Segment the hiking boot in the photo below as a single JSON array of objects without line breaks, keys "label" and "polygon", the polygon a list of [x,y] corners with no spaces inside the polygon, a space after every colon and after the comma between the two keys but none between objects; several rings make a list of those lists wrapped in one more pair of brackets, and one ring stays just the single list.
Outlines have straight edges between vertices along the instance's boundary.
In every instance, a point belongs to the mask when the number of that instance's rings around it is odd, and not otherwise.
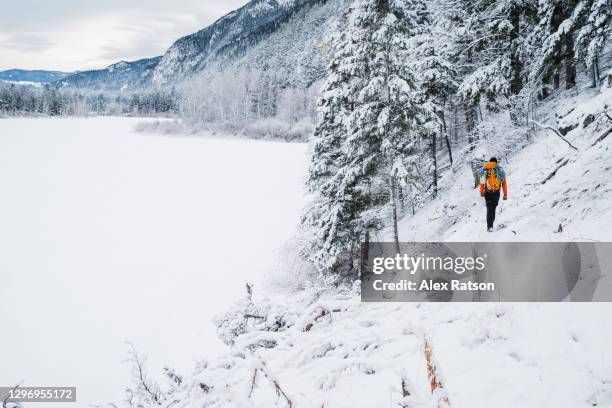
[{"label": "hiking boot", "polygon": [[487,231],[489,232],[493,232],[493,228],[492,227],[488,227]]}]

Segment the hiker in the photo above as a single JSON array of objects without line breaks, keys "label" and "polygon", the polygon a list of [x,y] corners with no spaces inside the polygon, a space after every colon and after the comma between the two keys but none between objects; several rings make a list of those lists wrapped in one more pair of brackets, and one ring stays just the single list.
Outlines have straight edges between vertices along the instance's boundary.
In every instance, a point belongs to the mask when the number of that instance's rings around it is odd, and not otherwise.
[{"label": "hiker", "polygon": [[508,197],[507,180],[503,167],[498,164],[498,160],[495,158],[491,158],[489,162],[485,163],[480,171],[480,191],[481,197],[484,197],[487,209],[487,231],[492,233],[494,224],[496,209],[498,205],[500,197],[500,189],[503,189],[503,199],[507,201]]}]

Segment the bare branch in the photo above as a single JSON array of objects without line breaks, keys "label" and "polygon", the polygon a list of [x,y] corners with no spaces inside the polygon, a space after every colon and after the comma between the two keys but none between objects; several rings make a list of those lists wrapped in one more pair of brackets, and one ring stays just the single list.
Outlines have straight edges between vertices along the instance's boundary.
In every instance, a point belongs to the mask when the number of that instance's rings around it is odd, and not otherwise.
[{"label": "bare branch", "polygon": [[541,184],[545,184],[553,177],[554,177],[560,168],[568,164],[569,162],[569,158],[565,158],[565,159],[561,161],[555,169],[541,182]]},{"label": "bare branch", "polygon": [[132,371],[133,379],[138,389],[143,390],[156,405],[161,405],[160,387],[149,379],[146,374],[146,357],[140,354],[135,348],[131,342],[127,342],[130,349],[127,361],[132,364]]},{"label": "bare branch", "polygon": [[251,398],[253,392],[256,384],[258,370],[257,367],[254,371],[253,375],[252,380],[250,391],[248,395],[248,398]]},{"label": "bare branch", "polygon": [[282,388],[277,380],[271,376],[267,367],[264,361],[259,357],[258,357],[260,364],[260,370],[264,376],[268,379],[274,388],[276,394],[283,397],[287,403],[289,408],[293,408],[293,403],[286,393]]},{"label": "bare branch", "polygon": [[579,149],[572,144],[556,129],[552,127],[547,125],[543,125],[536,121],[532,120],[529,121],[544,129],[550,130],[552,131],[565,142],[573,149],[577,151]]},{"label": "bare branch", "polygon": [[591,146],[595,146],[595,145],[603,140],[611,133],[612,133],[612,128],[609,128],[601,134],[593,143]]}]

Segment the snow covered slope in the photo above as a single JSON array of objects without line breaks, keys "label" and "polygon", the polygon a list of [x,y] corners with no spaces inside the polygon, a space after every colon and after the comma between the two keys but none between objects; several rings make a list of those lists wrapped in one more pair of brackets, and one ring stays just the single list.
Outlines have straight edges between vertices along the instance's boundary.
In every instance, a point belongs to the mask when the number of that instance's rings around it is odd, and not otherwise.
[{"label": "snow covered slope", "polygon": [[323,77],[330,50],[326,45],[327,32],[333,27],[345,0],[251,0],[242,7],[224,16],[209,26],[197,32],[178,39],[162,56],[130,62],[121,61],[102,69],[79,72],[59,78],[56,83],[72,87],[101,90],[137,89],[152,86],[174,86],[198,73],[213,74],[220,70],[227,70],[230,65],[237,69],[271,71],[281,88],[288,84],[292,86],[306,87]]},{"label": "snow covered slope", "polygon": [[[612,304],[362,304],[354,293],[334,294],[309,290],[298,295],[278,296],[273,300],[256,296],[253,301],[246,299],[220,318],[222,338],[232,341],[230,350],[223,358],[198,361],[194,374],[182,377],[181,385],[174,384],[162,398],[162,407],[288,407],[290,400],[293,407],[363,408],[382,407],[439,408],[439,399],[448,398],[452,406],[482,408],[541,407],[572,408],[592,406],[612,407],[612,351],[608,345],[612,340],[612,332],[601,329],[612,324]],[[444,386],[431,395],[429,383],[425,340],[434,354],[428,361],[436,367],[436,379]],[[146,407],[153,407],[142,394],[136,401]],[[402,384],[410,394],[402,397]]]},{"label": "snow covered slope", "polygon": [[341,0],[252,0],[243,7],[223,17],[205,29],[177,40],[164,55],[153,73],[152,82],[157,85],[170,84],[187,78],[191,75],[206,70],[213,71],[234,62],[243,66],[252,64],[259,69],[270,69],[277,70],[280,77],[286,67],[291,67],[291,71],[301,69],[304,82],[309,84],[322,76],[325,65],[324,50],[320,48],[324,35],[334,19],[341,4]]},{"label": "snow covered slope", "polygon": [[[412,216],[406,216],[400,224],[400,241],[579,241],[588,240],[609,241],[612,233],[612,149],[609,144],[612,139],[608,138],[592,146],[597,137],[612,125],[601,116],[603,109],[612,105],[612,89],[604,86],[601,91],[584,92],[577,96],[565,100],[552,110],[550,124],[556,128],[574,128],[565,136],[579,151],[574,150],[553,132],[549,130],[539,130],[535,140],[520,152],[501,163],[508,173],[509,201],[500,201],[496,222],[497,230],[491,234],[486,232],[486,212],[484,201],[473,187],[473,178],[469,163],[462,163],[444,175],[440,184],[441,193],[438,198]],[[558,167],[557,173],[549,180],[542,183]],[[497,153],[483,152],[486,159]],[[595,117],[600,119],[589,123]],[[567,159],[567,164],[560,167]]]},{"label": "snow covered slope", "polygon": [[[199,361],[193,373],[166,387],[161,399],[163,407],[303,407],[352,408],[392,407],[431,408],[445,406],[484,408],[543,407],[566,408],[612,406],[612,333],[612,303],[396,304],[364,304],[359,301],[357,288],[340,291],[317,286],[321,283],[307,284],[302,292],[248,296],[217,318],[218,334],[230,349],[224,357]],[[612,157],[610,137],[597,141],[612,124],[600,114],[612,102],[612,87],[564,98],[547,112],[552,126],[570,130],[565,137],[579,149],[575,151],[551,131],[541,131],[523,150],[506,158],[511,200],[503,204],[495,233],[485,233],[483,201],[471,185],[473,178],[467,162],[444,174],[439,197],[400,223],[400,240],[588,241],[609,241],[612,224]],[[432,395],[427,366],[435,367],[435,381],[442,385]],[[603,254],[602,265],[604,277],[612,273],[610,254]],[[137,393],[137,402],[146,407],[155,406],[145,393]]]}]

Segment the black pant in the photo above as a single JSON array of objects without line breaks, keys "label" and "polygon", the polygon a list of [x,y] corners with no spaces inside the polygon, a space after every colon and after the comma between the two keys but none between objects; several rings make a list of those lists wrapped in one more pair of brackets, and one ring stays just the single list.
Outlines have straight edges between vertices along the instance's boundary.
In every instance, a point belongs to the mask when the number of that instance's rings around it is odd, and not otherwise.
[{"label": "black pant", "polygon": [[487,228],[493,228],[494,225],[496,209],[499,203],[500,197],[500,192],[485,191],[485,199],[487,210]]}]

